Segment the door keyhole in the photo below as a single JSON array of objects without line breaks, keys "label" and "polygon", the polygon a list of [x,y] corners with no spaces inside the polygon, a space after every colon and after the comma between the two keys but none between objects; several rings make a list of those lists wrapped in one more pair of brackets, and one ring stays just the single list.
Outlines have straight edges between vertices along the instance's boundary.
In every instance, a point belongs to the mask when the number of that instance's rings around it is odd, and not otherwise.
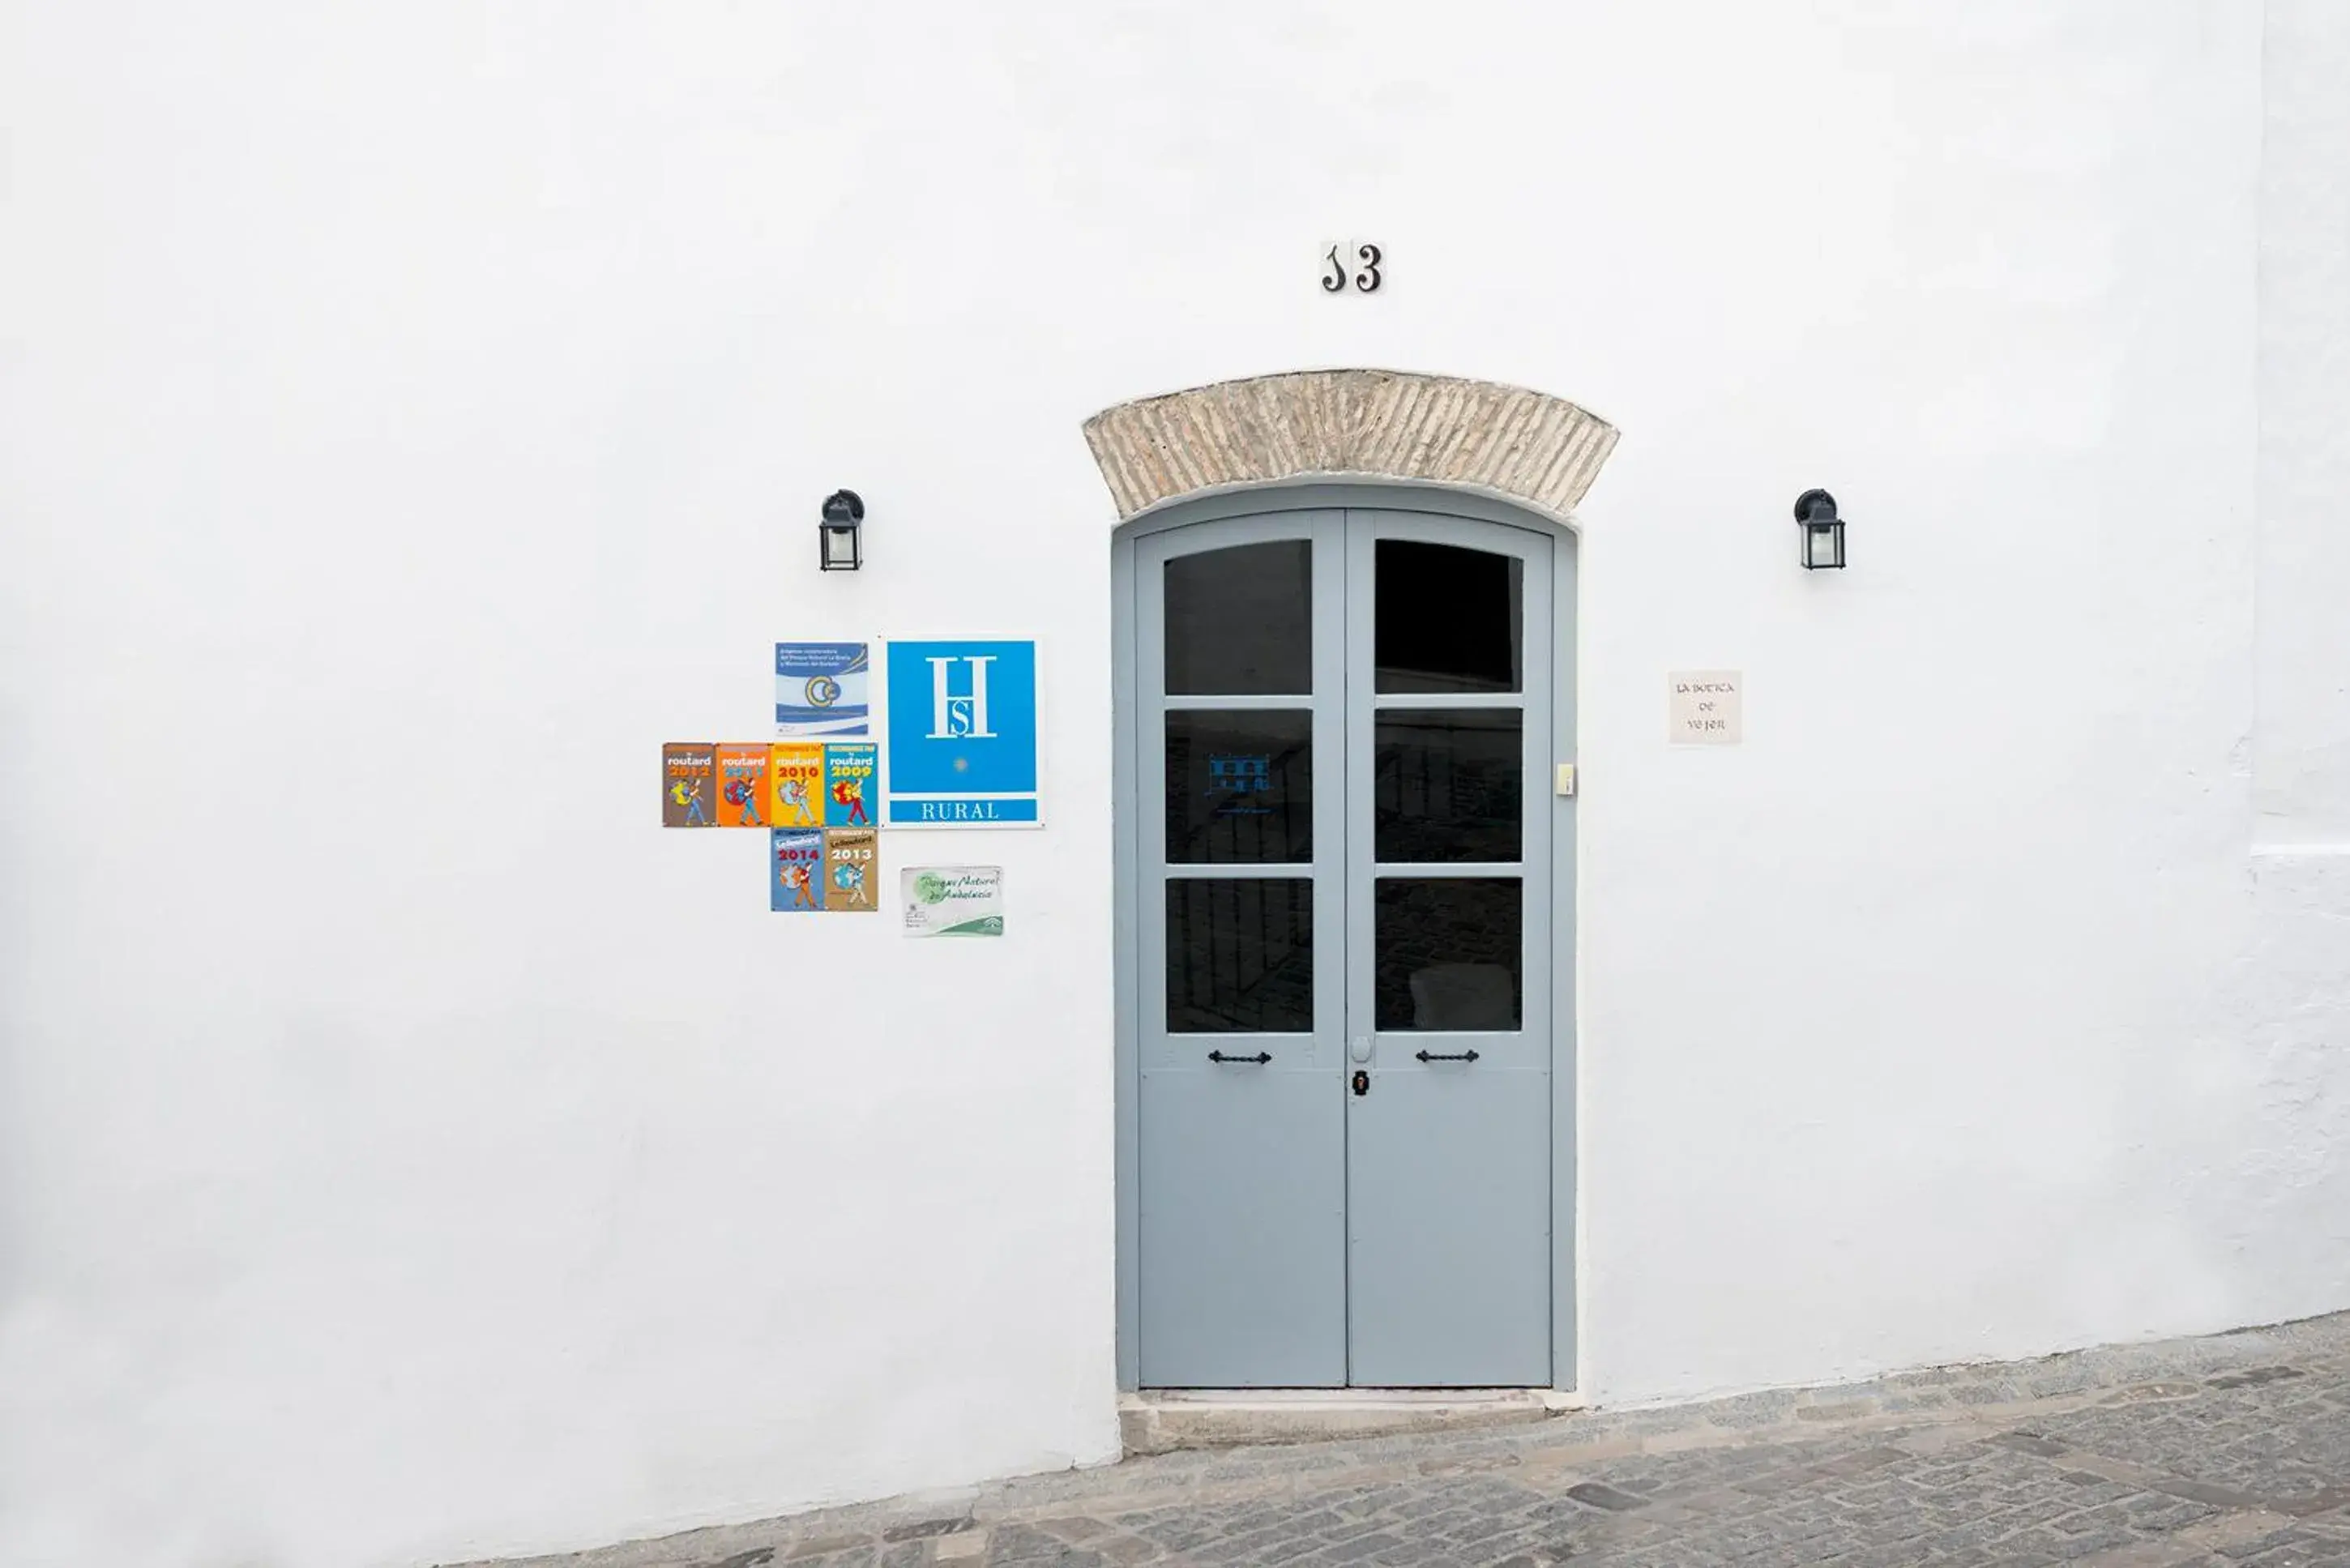
[{"label": "door keyhole", "polygon": [[1353,1074],[1351,1083],[1353,1093],[1358,1097],[1367,1095],[1370,1080],[1367,1071],[1358,1070]]}]

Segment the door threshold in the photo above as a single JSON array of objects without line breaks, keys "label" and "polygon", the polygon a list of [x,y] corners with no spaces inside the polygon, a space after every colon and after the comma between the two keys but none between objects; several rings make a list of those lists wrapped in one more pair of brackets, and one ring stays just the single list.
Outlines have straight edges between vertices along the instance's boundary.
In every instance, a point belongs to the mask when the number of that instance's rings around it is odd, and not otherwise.
[{"label": "door threshold", "polygon": [[1584,1407],[1579,1394],[1546,1388],[1345,1388],[1166,1389],[1125,1393],[1120,1396],[1119,1415],[1124,1452],[1129,1457],[1192,1449],[1393,1436],[1532,1423]]}]

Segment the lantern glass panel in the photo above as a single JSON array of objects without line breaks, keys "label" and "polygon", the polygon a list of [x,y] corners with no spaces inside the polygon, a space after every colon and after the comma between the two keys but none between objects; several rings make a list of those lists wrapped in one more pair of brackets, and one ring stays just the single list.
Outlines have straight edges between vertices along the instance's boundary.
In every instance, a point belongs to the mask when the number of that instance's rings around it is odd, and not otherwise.
[{"label": "lantern glass panel", "polygon": [[1840,568],[1843,565],[1843,528],[1841,521],[1826,523],[1805,523],[1803,528],[1804,565],[1810,569]]},{"label": "lantern glass panel", "polygon": [[854,524],[827,524],[820,525],[820,559],[822,570],[855,570],[860,566],[858,530]]}]

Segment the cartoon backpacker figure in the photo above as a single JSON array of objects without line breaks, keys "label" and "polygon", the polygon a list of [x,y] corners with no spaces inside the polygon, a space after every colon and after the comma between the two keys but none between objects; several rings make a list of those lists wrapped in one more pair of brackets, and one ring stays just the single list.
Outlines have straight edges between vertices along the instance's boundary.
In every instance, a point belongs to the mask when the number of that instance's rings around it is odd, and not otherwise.
[{"label": "cartoon backpacker figure", "polygon": [[868,829],[830,830],[825,835],[826,906],[827,911],[871,911],[879,908],[872,878],[878,871],[878,833]]},{"label": "cartoon backpacker figure", "polygon": [[823,835],[819,832],[776,829],[772,832],[771,910],[781,912],[820,909],[824,907],[823,858]]},{"label": "cartoon backpacker figure", "polygon": [[764,808],[770,787],[770,745],[766,742],[751,743],[723,743],[714,748],[718,789],[717,826],[723,827],[764,827],[773,826]]},{"label": "cartoon backpacker figure", "polygon": [[774,805],[771,826],[821,826],[824,815],[825,747],[819,742],[790,742],[773,745],[771,770]]},{"label": "cartoon backpacker figure", "polygon": [[713,826],[711,806],[713,793],[714,747],[708,742],[671,742],[663,746],[662,822],[665,827]]},{"label": "cartoon backpacker figure", "polygon": [[724,797],[729,806],[742,817],[742,826],[756,827],[764,825],[758,815],[758,796],[764,792],[762,784],[754,779],[737,776],[729,779],[724,785]]},{"label": "cartoon backpacker figure", "polygon": [[826,826],[833,827],[870,826],[872,823],[868,805],[868,789],[876,774],[877,748],[872,742],[832,742],[826,747]]}]

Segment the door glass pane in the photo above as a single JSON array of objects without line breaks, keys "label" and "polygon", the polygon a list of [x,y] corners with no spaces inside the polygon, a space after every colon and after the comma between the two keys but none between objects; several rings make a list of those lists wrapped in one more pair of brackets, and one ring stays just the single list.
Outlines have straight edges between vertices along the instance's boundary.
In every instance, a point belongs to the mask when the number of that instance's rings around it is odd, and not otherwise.
[{"label": "door glass pane", "polygon": [[1164,574],[1166,691],[1174,694],[1311,694],[1311,545],[1306,540],[1282,540],[1178,556],[1167,562]]},{"label": "door glass pane", "polygon": [[1374,754],[1374,857],[1382,863],[1514,862],[1521,857],[1524,773],[1522,711],[1516,709],[1381,710],[1376,715]]},{"label": "door glass pane", "polygon": [[1308,1033],[1313,1027],[1313,883],[1307,878],[1250,879],[1170,879],[1167,884],[1167,1027],[1170,1033]]},{"label": "door glass pane", "polygon": [[1379,692],[1513,692],[1523,690],[1523,564],[1516,556],[1418,541],[1381,539],[1375,547],[1375,690]]},{"label": "door glass pane", "polygon": [[1311,714],[1309,711],[1181,711],[1166,713],[1167,860],[1175,864],[1305,864],[1312,860]]},{"label": "door glass pane", "polygon": [[1377,880],[1374,909],[1375,1027],[1380,1031],[1514,1031],[1522,1016],[1523,886],[1517,878],[1391,878]]}]

